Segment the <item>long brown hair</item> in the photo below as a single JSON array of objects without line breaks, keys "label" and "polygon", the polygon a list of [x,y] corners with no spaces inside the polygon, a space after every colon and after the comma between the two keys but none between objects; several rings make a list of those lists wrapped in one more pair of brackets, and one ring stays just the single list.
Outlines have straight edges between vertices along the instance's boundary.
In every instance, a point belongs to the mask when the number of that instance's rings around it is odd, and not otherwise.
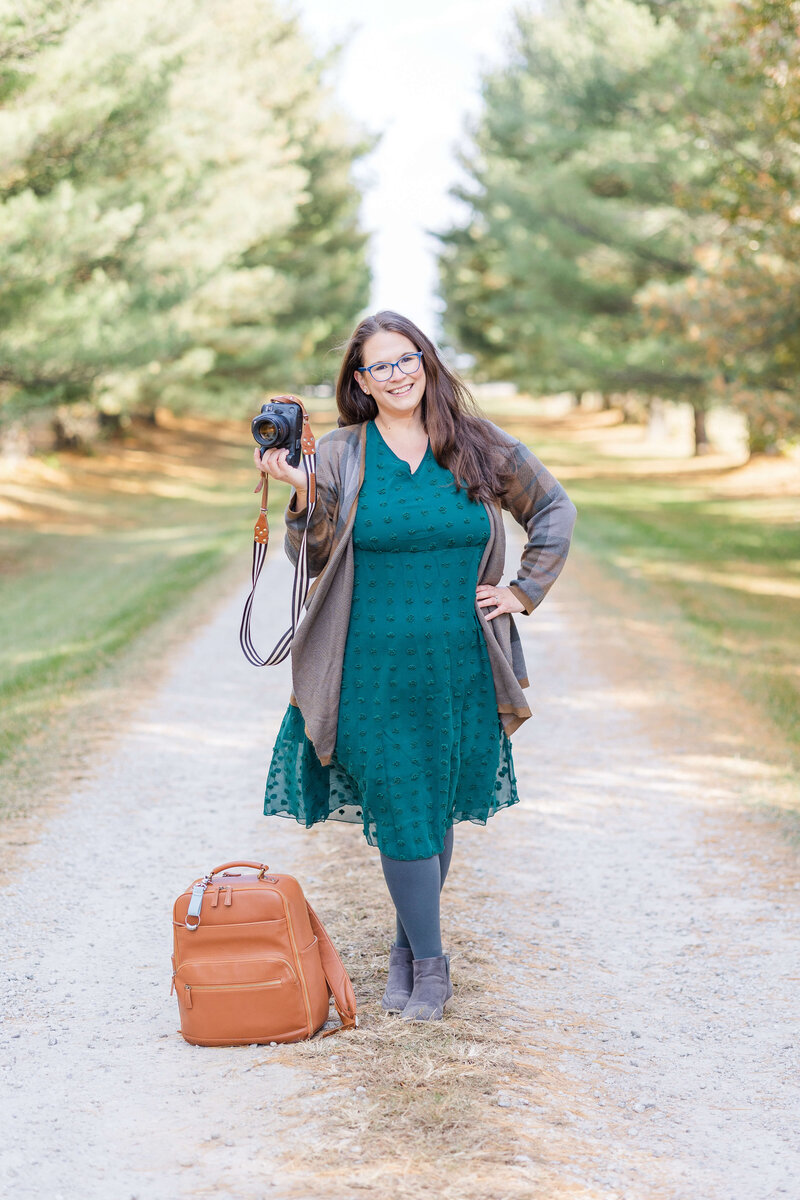
[{"label": "long brown hair", "polygon": [[412,321],[391,310],[384,310],[362,319],[346,345],[336,388],[339,427],[360,423],[375,417],[379,411],[372,396],[364,393],[356,382],[354,371],[363,367],[363,346],[368,338],[381,331],[397,332],[407,337],[422,354],[426,378],[426,386],[421,406],[423,422],[436,462],[452,471],[458,491],[464,485],[470,500],[494,501],[503,488],[503,480],[507,470],[502,444],[494,431],[481,416],[477,404],[466,386],[443,362],[434,344]]}]

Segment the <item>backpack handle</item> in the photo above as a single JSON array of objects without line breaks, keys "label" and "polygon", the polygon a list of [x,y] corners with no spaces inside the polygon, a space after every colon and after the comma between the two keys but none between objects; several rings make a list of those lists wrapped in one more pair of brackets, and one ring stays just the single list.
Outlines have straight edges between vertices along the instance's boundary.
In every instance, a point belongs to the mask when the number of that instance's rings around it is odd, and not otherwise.
[{"label": "backpack handle", "polygon": [[208,873],[207,878],[211,878],[216,875],[220,874],[232,867],[248,867],[264,873],[269,870],[268,865],[253,861],[243,860],[241,861],[234,861],[225,863],[217,867]]},{"label": "backpack handle", "polygon": [[259,878],[263,878],[268,869],[267,865],[249,861],[233,861],[221,865],[208,873],[192,885],[191,895],[184,924],[188,930],[195,931],[199,928],[203,897],[214,876],[222,873],[228,869],[234,867],[243,866],[253,868],[259,872]]}]

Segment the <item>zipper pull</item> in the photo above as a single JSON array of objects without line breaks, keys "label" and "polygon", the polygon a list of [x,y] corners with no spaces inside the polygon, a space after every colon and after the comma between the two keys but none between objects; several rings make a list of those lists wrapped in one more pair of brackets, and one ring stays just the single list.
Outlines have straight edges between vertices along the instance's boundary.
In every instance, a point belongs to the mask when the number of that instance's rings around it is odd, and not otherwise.
[{"label": "zipper pull", "polygon": [[187,1009],[192,1009],[191,985],[184,985],[185,993],[185,1003]]},{"label": "zipper pull", "polygon": [[221,890],[222,890],[221,886],[218,886],[213,896],[212,903],[212,907],[217,907],[219,902],[220,894]]},{"label": "zipper pull", "polygon": [[225,889],[226,895],[224,903],[226,907],[232,905],[232,889],[230,885]]}]

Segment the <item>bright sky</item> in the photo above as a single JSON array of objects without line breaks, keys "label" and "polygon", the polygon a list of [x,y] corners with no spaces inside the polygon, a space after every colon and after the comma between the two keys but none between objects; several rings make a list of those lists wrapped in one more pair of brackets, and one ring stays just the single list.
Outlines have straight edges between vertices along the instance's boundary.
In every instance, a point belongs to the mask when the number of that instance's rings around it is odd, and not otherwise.
[{"label": "bright sky", "polygon": [[339,102],[363,127],[384,134],[379,147],[360,167],[360,178],[365,184],[362,212],[363,226],[371,232],[371,257],[374,279],[370,309],[391,308],[404,313],[435,338],[439,335],[436,259],[438,242],[425,231],[445,229],[459,213],[459,206],[446,192],[462,176],[454,155],[457,145],[464,143],[465,120],[479,111],[480,73],[503,60],[503,48],[511,29],[512,0],[405,0],[404,4],[362,0],[295,0],[295,6],[311,39],[319,49],[340,41],[347,41],[335,76]]}]

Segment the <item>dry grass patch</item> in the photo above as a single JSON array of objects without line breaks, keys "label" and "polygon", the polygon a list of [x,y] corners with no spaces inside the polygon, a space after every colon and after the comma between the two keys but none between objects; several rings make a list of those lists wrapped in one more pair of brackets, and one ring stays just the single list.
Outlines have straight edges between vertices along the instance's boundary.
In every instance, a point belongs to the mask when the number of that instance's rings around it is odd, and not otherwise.
[{"label": "dry grass patch", "polygon": [[528,415],[519,407],[497,421],[529,444],[565,485],[578,510],[572,558],[591,557],[604,574],[627,590],[629,602],[648,608],[657,624],[669,624],[683,655],[716,683],[731,684],[768,717],[787,744],[795,769],[800,765],[800,538],[800,462],[797,458],[760,455],[746,461],[733,448],[691,458],[682,443],[622,420],[619,412],[574,412],[548,417],[533,401]]},{"label": "dry grass patch", "polygon": [[541,1048],[527,1046],[500,982],[493,982],[491,944],[477,933],[472,906],[476,894],[464,865],[446,884],[446,942],[453,966],[454,995],[441,1022],[405,1022],[380,1010],[393,931],[393,912],[374,849],[354,840],[354,830],[330,824],[327,829],[309,831],[305,884],[350,973],[359,1003],[358,1030],[271,1050],[258,1065],[266,1071],[277,1061],[308,1072],[309,1088],[296,1112],[305,1112],[309,1127],[302,1154],[288,1154],[285,1165],[291,1195],[350,1197],[372,1190],[377,1195],[409,1200],[433,1193],[447,1200],[529,1200],[532,1195],[588,1197],[602,1194],[578,1184],[562,1166],[584,1153],[546,1099],[552,1091],[576,1114],[582,1103],[557,1067],[544,1066]]}]

